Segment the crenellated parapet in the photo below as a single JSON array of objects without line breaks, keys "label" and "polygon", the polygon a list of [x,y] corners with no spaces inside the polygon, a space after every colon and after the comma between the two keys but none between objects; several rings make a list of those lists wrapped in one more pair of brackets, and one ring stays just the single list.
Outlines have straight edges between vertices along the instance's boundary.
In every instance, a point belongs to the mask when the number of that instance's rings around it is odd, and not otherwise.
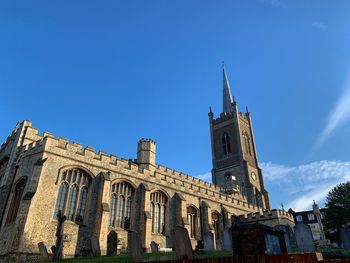
[{"label": "crenellated parapet", "polygon": [[[257,207],[247,201],[247,198],[240,193],[236,192],[232,194],[228,194],[221,188],[211,183],[202,180],[198,178],[165,166],[158,164],[148,166],[138,160],[133,160],[119,157],[115,155],[108,154],[104,151],[97,151],[92,147],[88,146],[84,147],[81,143],[71,142],[67,139],[62,137],[57,137],[51,133],[47,132],[40,134],[37,129],[30,127],[30,137],[37,140],[29,143],[23,147],[22,152],[23,156],[25,156],[40,152],[51,153],[64,158],[68,158],[97,167],[103,168],[103,170],[113,172],[127,176],[135,177],[135,179],[145,180],[153,184],[159,184],[160,187],[172,188],[173,190],[191,194],[203,199],[212,200],[220,203],[224,205],[231,206],[242,211],[258,211]],[[141,139],[138,146],[138,150],[149,151],[155,155],[155,141],[150,139]],[[155,159],[144,159],[155,163]]]},{"label": "crenellated parapet", "polygon": [[294,219],[292,214],[284,210],[278,209],[272,209],[274,210],[266,211],[261,211],[253,213],[245,214],[239,216],[237,221],[241,224],[247,224],[259,222],[263,222],[265,221],[270,223],[273,222],[287,222],[291,225],[295,224],[294,223]]}]

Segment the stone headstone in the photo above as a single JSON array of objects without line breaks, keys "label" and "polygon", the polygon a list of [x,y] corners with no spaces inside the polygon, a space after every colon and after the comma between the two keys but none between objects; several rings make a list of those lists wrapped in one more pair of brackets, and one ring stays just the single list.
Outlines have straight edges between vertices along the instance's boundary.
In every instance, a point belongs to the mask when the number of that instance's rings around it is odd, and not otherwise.
[{"label": "stone headstone", "polygon": [[214,238],[214,237],[213,233],[209,232],[208,232],[204,234],[204,237],[203,242],[204,248],[202,248],[206,251],[210,251],[215,249]]},{"label": "stone headstone", "polygon": [[309,225],[302,223],[297,223],[294,228],[294,231],[296,240],[298,247],[299,250],[303,252],[315,252],[315,247],[311,230]]},{"label": "stone headstone", "polygon": [[143,252],[141,239],[140,234],[134,231],[129,230],[128,233],[128,249],[129,255],[131,258],[132,262],[142,262],[143,258]]},{"label": "stone headstone", "polygon": [[342,242],[342,246],[346,249],[350,250],[350,225],[346,226],[345,226],[341,229],[340,233],[340,237]]},{"label": "stone headstone", "polygon": [[156,253],[159,252],[159,244],[155,243],[157,242],[152,241],[150,245],[151,247],[152,253]]},{"label": "stone headstone", "polygon": [[223,231],[222,242],[222,249],[225,250],[232,250],[232,231],[229,229],[225,228]]},{"label": "stone headstone", "polygon": [[101,254],[101,252],[98,239],[94,236],[92,236],[91,239],[91,244],[92,252],[93,256],[100,256]]},{"label": "stone headstone", "polygon": [[107,256],[114,256],[119,254],[118,247],[117,249],[118,243],[118,234],[114,231],[113,230],[108,234],[107,239]]},{"label": "stone headstone", "polygon": [[39,250],[41,258],[41,259],[46,260],[50,259],[47,249],[44,243],[45,242],[39,242],[38,245]]},{"label": "stone headstone", "polygon": [[191,259],[193,259],[193,252],[192,247],[189,236],[188,231],[186,228],[180,226],[176,226],[172,231],[172,236],[175,253],[178,260]]}]

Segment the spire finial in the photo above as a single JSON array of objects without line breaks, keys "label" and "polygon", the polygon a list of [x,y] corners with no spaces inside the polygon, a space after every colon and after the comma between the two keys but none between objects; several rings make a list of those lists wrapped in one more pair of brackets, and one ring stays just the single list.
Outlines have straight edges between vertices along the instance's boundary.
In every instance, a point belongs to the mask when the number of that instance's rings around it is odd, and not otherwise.
[{"label": "spire finial", "polygon": [[223,112],[232,113],[233,111],[233,107],[232,105],[234,101],[232,97],[230,87],[226,73],[224,65],[223,66]]}]

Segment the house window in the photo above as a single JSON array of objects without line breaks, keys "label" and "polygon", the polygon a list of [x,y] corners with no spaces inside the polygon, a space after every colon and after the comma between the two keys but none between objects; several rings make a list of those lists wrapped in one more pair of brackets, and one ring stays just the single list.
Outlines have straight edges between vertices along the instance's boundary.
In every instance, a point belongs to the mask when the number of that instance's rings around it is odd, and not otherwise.
[{"label": "house window", "polygon": [[191,206],[190,205],[187,209],[187,215],[190,227],[190,237],[192,238],[196,238],[197,234],[197,209],[195,207]]},{"label": "house window", "polygon": [[230,139],[229,135],[225,132],[222,137],[222,141],[223,151],[224,155],[227,155],[231,153],[231,150]]},{"label": "house window", "polygon": [[220,214],[216,212],[213,212],[212,215],[212,224],[214,229],[215,237],[216,240],[219,240],[220,236],[220,232],[219,225]]},{"label": "house window", "polygon": [[112,185],[112,191],[110,199],[110,214],[109,225],[113,227],[118,227],[126,229],[130,228],[131,209],[133,197],[134,189],[129,183],[125,182],[120,182]]},{"label": "house window", "polygon": [[163,192],[159,191],[154,191],[156,192],[151,193],[150,199],[151,201],[150,205],[150,209],[152,220],[152,231],[153,233],[164,234],[165,232],[165,217],[166,213],[167,197]]},{"label": "house window", "polygon": [[311,221],[315,220],[315,215],[311,213],[309,213],[308,216],[308,220]]},{"label": "house window", "polygon": [[24,189],[26,185],[26,178],[21,178],[16,184],[13,193],[12,198],[9,209],[8,214],[6,221],[6,223],[10,223],[14,221],[15,221],[16,218],[18,213],[19,207],[21,202]]},{"label": "house window", "polygon": [[61,178],[61,182],[58,193],[53,217],[56,218],[59,211],[68,218],[66,220],[77,222],[81,222],[83,221],[86,209],[88,194],[92,179],[88,173],[81,169],[73,168],[63,172]]},{"label": "house window", "polygon": [[302,215],[297,215],[296,217],[296,221],[299,222],[303,222],[303,218]]}]

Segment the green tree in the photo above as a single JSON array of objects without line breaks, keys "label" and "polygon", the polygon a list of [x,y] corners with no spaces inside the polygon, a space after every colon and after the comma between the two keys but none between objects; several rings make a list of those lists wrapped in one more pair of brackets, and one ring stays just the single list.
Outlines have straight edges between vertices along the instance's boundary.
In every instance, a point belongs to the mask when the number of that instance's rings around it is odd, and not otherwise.
[{"label": "green tree", "polygon": [[326,208],[324,221],[325,227],[326,225],[327,230],[339,231],[343,225],[350,222],[350,182],[342,183],[336,186],[328,193],[326,201]]}]

